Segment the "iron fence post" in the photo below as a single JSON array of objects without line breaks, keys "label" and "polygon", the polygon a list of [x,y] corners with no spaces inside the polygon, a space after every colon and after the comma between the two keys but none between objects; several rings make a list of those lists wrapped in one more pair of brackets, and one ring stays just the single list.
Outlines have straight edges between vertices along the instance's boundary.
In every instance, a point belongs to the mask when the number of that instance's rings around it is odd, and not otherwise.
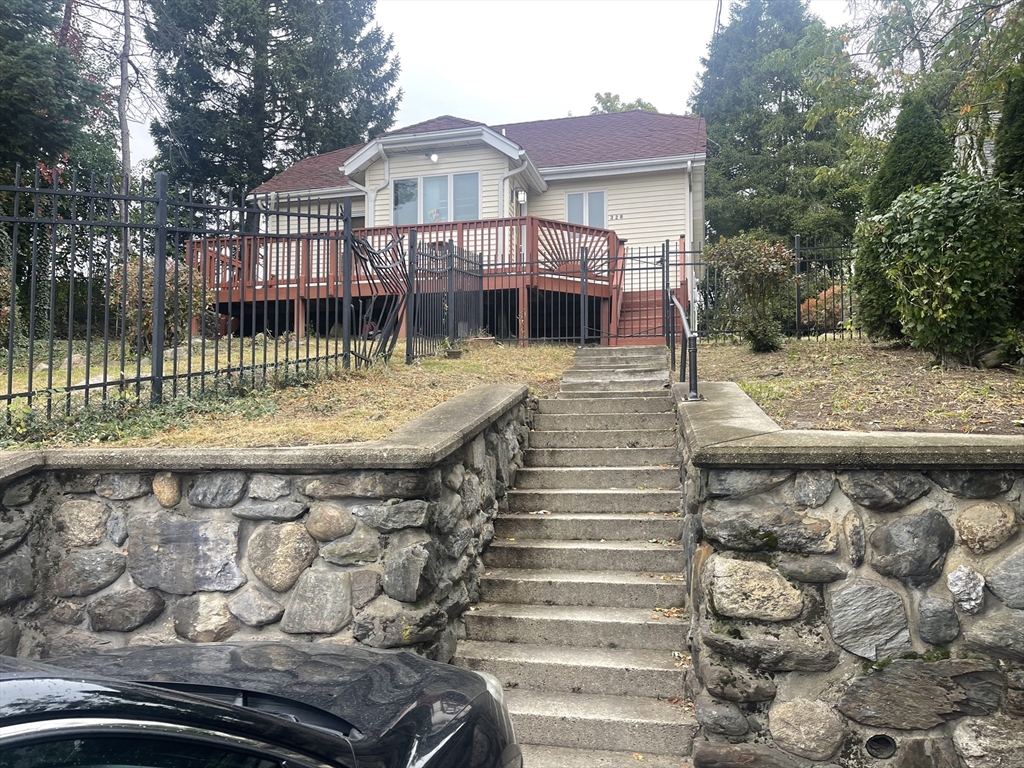
[{"label": "iron fence post", "polygon": [[414,227],[409,233],[408,246],[407,294],[408,300],[406,312],[406,364],[413,364],[415,357],[414,343],[415,339],[416,297],[416,267],[417,233]]},{"label": "iron fence post", "polygon": [[794,239],[795,267],[796,322],[795,320],[796,338],[800,338],[802,333],[800,308],[801,304],[800,270],[801,266],[801,237],[798,233]]},{"label": "iron fence post", "polygon": [[158,172],[155,180],[156,186],[154,261],[153,328],[152,361],[151,366],[151,402],[155,405],[161,404],[163,397],[165,316],[166,288],[165,284],[166,280],[168,189],[168,178],[166,172]]},{"label": "iron fence post", "polygon": [[343,292],[342,307],[343,316],[342,321],[342,364],[344,369],[349,369],[351,365],[352,304],[352,276],[353,260],[351,214],[351,198],[346,198],[343,203],[343,229],[342,292]]},{"label": "iron fence post", "polygon": [[674,316],[672,313],[673,308],[670,304],[669,285],[669,271],[668,267],[669,259],[669,241],[667,238],[662,245],[661,263],[662,281],[662,320],[666,346],[671,344],[669,332],[669,318]]},{"label": "iron fence post", "polygon": [[588,254],[587,246],[580,249],[580,268],[581,272],[580,309],[581,329],[580,331],[581,347],[585,346],[587,342],[587,327],[588,321],[587,312],[587,308]]},{"label": "iron fence post", "polygon": [[454,347],[457,340],[457,315],[455,307],[456,288],[455,263],[455,256],[453,244],[449,241],[446,247],[447,263],[447,333],[449,348]]}]

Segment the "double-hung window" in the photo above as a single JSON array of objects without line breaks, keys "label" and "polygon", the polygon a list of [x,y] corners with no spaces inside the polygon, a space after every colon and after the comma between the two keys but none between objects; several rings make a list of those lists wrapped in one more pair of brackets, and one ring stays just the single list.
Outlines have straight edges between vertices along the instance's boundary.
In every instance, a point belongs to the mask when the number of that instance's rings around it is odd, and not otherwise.
[{"label": "double-hung window", "polygon": [[393,186],[393,225],[411,225],[422,223],[475,220],[480,218],[479,173],[472,173],[439,175],[395,180]]},{"label": "double-hung window", "polygon": [[566,222],[585,225],[593,227],[604,228],[606,219],[605,212],[605,191],[588,191],[587,192],[567,193],[566,198]]}]

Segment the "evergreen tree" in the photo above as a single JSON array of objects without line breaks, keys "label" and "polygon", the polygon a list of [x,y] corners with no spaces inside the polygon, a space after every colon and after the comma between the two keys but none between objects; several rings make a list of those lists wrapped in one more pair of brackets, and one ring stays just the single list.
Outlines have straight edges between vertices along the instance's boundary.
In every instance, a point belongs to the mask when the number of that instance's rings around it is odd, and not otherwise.
[{"label": "evergreen tree", "polygon": [[82,60],[71,45],[69,24],[62,28],[64,4],[55,0],[0,0],[0,141],[0,169],[7,173],[13,164],[33,165],[38,162],[53,166],[66,158],[74,165],[91,166],[98,158],[85,154],[95,145],[89,130],[100,118],[102,88],[90,77]]},{"label": "evergreen tree", "polygon": [[1002,103],[1000,120],[995,137],[995,173],[1005,179],[1010,187],[1024,190],[1024,76],[1019,76],[1010,80],[1006,85],[1005,95]]},{"label": "evergreen tree", "polygon": [[172,181],[198,186],[222,186],[249,191],[288,165],[304,157],[361,142],[390,128],[401,94],[394,88],[400,66],[391,41],[373,22],[374,0],[230,0],[148,0],[153,21],[145,33],[155,55],[157,81],[166,98],[165,115],[150,127],[159,151],[157,165],[169,171]]},{"label": "evergreen tree", "polygon": [[[790,239],[795,234],[818,239],[851,236],[860,201],[856,178],[827,171],[840,166],[849,145],[834,111],[826,114],[816,111],[816,46],[839,38],[808,14],[803,0],[743,0],[732,7],[729,22],[712,41],[691,103],[695,112],[706,119],[710,155],[706,172],[706,210],[712,234],[730,237],[746,230],[769,237]],[[859,84],[861,77],[840,47],[835,63],[836,81]],[[864,99],[855,86],[850,95],[857,99]]]},{"label": "evergreen tree", "polygon": [[937,182],[951,168],[953,158],[951,145],[944,132],[934,111],[922,96],[909,94],[903,99],[892,137],[885,150],[879,169],[868,188],[867,209],[869,213],[883,213],[901,193],[919,185]]},{"label": "evergreen tree", "polygon": [[[885,149],[880,166],[869,187],[867,201],[867,215],[885,213],[899,195],[917,186],[938,182],[952,165],[952,148],[932,108],[922,96],[909,93],[903,100],[892,137]],[[874,234],[878,224],[867,218],[858,229],[855,241],[855,272],[852,285],[857,297],[857,323],[871,338],[896,339],[903,337],[903,332],[895,287],[887,275]]]}]

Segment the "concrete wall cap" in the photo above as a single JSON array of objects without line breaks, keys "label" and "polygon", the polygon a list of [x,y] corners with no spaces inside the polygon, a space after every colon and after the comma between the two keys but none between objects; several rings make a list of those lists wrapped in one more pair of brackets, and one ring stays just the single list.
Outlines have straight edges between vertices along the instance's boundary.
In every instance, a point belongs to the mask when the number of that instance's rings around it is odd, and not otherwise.
[{"label": "concrete wall cap", "polygon": [[692,464],[709,468],[828,468],[925,469],[937,467],[972,469],[1024,468],[1024,439],[1018,436],[912,432],[866,432],[811,430],[784,430],[764,413],[734,382],[701,382],[700,390],[707,400],[685,402],[686,386],[678,383],[673,386],[682,433],[692,452]]},{"label": "concrete wall cap", "polygon": [[419,469],[435,465],[517,405],[526,400],[529,390],[526,386],[482,385],[470,389],[435,407],[378,441],[333,445],[269,448],[207,448],[199,447],[179,449],[142,448],[107,448],[51,449],[30,452],[0,451],[0,487],[20,476],[42,468],[54,470],[180,471],[235,470],[316,472],[340,469]]}]

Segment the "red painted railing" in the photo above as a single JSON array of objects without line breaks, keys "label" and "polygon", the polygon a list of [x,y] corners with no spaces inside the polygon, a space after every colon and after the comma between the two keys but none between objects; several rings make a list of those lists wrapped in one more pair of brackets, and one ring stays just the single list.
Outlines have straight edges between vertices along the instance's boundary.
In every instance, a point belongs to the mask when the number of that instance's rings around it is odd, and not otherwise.
[{"label": "red painted railing", "polygon": [[[621,292],[620,246],[614,231],[531,217],[510,218],[360,229],[355,234],[368,240],[374,248],[381,249],[398,237],[407,242],[410,230],[416,228],[420,248],[453,244],[461,250],[480,255],[485,273],[529,277],[553,275],[570,278],[579,277],[582,257],[586,253],[588,281],[617,286]],[[338,232],[315,232],[302,234],[263,234],[256,236],[197,239],[189,242],[189,261],[200,268],[211,290],[244,289],[317,285],[338,286],[341,278],[340,262],[341,238]],[[357,260],[354,282],[373,280],[363,273]]]}]

